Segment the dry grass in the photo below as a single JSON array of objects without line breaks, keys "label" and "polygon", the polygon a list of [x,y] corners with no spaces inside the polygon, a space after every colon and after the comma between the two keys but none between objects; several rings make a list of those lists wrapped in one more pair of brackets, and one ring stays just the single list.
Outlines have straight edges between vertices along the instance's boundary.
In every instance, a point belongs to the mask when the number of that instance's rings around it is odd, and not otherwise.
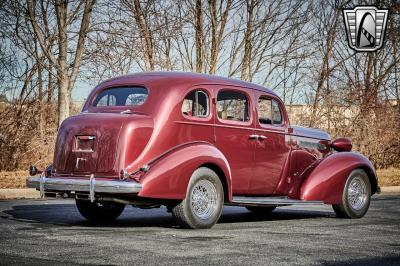
[{"label": "dry grass", "polygon": [[400,168],[389,168],[387,169],[383,169],[377,170],[378,180],[380,186],[400,186]]},{"label": "dry grass", "polygon": [[24,170],[26,171],[10,171],[12,172],[5,171],[1,171],[0,174],[0,189],[9,188],[26,188],[26,179],[29,174],[28,171]]},{"label": "dry grass", "polygon": [[[28,171],[14,171],[10,172],[4,171],[0,171],[0,188],[26,188],[26,178],[28,175]],[[400,186],[400,168],[389,168],[387,169],[382,169],[377,171],[379,183],[380,186]]]}]

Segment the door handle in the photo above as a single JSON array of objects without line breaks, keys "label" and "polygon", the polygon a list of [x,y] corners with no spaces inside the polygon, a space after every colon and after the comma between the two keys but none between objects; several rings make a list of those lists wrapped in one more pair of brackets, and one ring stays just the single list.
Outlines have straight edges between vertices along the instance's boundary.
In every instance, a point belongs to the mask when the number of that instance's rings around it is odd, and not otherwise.
[{"label": "door handle", "polygon": [[267,137],[262,135],[250,135],[249,138],[251,140],[263,140],[267,139]]},{"label": "door handle", "polygon": [[258,139],[259,136],[257,135],[250,135],[249,138],[250,140],[254,140]]}]

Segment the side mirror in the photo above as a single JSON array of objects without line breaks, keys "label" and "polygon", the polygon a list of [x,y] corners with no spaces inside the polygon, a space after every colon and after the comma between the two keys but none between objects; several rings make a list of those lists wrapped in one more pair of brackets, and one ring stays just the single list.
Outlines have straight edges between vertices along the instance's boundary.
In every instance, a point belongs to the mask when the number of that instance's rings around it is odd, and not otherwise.
[{"label": "side mirror", "polygon": [[352,147],[352,142],[350,138],[338,137],[340,138],[336,138],[330,145],[333,149],[339,152],[347,152],[351,151]]}]

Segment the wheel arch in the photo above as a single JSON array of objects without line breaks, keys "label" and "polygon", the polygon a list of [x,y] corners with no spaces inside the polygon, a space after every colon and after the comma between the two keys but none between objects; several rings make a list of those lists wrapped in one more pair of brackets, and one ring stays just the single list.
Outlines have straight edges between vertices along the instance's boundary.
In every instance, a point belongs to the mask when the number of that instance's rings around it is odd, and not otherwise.
[{"label": "wheel arch", "polygon": [[152,198],[165,199],[182,200],[185,198],[190,178],[195,170],[201,167],[207,167],[214,171],[220,179],[224,189],[224,199],[229,202],[232,200],[231,175],[230,167],[228,162],[224,155],[213,144],[202,142],[200,143],[188,143],[187,145],[181,146],[165,155],[150,166],[149,171],[142,176],[139,181],[143,187],[137,196]]},{"label": "wheel arch", "polygon": [[378,185],[377,176],[374,171],[370,168],[364,165],[363,165],[358,168],[359,169],[364,170],[366,173],[369,179],[371,187],[371,195],[377,193],[378,189]]},{"label": "wheel arch", "polygon": [[305,200],[322,201],[327,204],[339,204],[341,201],[344,188],[349,175],[354,169],[363,169],[367,174],[371,184],[371,194],[374,194],[377,190],[377,182],[375,170],[371,162],[361,154],[353,152],[337,152],[339,153],[334,153],[328,156],[320,162],[317,166],[305,179],[301,186],[300,193],[300,199]]}]

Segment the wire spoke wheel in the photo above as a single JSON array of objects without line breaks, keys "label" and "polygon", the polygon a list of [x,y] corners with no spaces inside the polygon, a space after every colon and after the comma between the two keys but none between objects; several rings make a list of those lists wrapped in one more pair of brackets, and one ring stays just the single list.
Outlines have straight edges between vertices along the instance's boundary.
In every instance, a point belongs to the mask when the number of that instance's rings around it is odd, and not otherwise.
[{"label": "wire spoke wheel", "polygon": [[178,204],[172,207],[171,210],[172,214],[176,220],[182,227],[195,229],[208,228],[212,227],[218,220],[221,214],[224,201],[224,190],[221,181],[216,173],[212,170],[206,167],[202,167],[195,170],[192,175],[189,182],[185,199]]},{"label": "wire spoke wheel", "polygon": [[342,203],[332,205],[333,208],[338,217],[345,218],[360,218],[364,216],[367,211],[369,207],[371,196],[371,184],[368,176],[364,170],[360,169],[356,169],[351,172],[346,182],[342,197]]},{"label": "wire spoke wheel", "polygon": [[354,210],[359,210],[363,208],[367,200],[367,191],[365,182],[361,179],[362,178],[358,176],[351,180],[351,181],[348,187],[348,192],[347,194],[350,205]]},{"label": "wire spoke wheel", "polygon": [[200,219],[205,220],[211,217],[216,210],[218,197],[216,188],[210,181],[206,180],[201,180],[196,183],[191,192],[190,202],[193,213]]}]

